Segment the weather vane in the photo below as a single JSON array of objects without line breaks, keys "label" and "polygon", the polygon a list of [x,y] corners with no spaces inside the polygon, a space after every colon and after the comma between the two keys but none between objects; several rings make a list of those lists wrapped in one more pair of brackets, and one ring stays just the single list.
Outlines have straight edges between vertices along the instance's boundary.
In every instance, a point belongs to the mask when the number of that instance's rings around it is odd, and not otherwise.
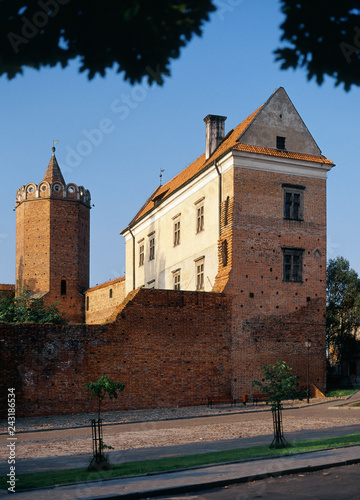
[{"label": "weather vane", "polygon": [[162,184],[162,173],[166,170],[164,169],[160,169],[160,175],[159,173],[160,183],[160,187]]},{"label": "weather vane", "polygon": [[52,151],[54,154],[55,150],[55,146],[58,142],[59,144],[59,140],[53,140],[53,144]]}]

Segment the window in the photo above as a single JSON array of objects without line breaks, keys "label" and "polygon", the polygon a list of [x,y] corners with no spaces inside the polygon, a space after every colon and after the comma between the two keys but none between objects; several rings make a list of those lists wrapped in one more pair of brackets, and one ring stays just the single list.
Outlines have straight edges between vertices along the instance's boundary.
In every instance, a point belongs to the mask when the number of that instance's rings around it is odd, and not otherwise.
[{"label": "window", "polygon": [[153,279],[147,282],[147,284],[148,288],[153,289],[155,288],[155,279]]},{"label": "window", "polygon": [[111,288],[109,291],[109,298],[111,299],[113,296],[113,291]]},{"label": "window", "polygon": [[227,240],[224,240],[221,244],[221,252],[222,264],[224,267],[227,266],[228,262],[228,247]]},{"label": "window", "polygon": [[203,258],[199,259],[195,262],[196,266],[196,290],[204,290],[204,258],[202,257]]},{"label": "window", "polygon": [[230,199],[228,195],[225,202],[225,207],[224,222],[225,227],[228,223],[229,204]]},{"label": "window", "polygon": [[144,265],[144,244],[142,243],[139,247],[139,267]]},{"label": "window", "polygon": [[180,244],[180,220],[176,220],[178,221],[174,222],[174,246],[176,246]]},{"label": "window", "polygon": [[280,150],[285,150],[285,137],[277,136],[276,139],[276,148]]},{"label": "window", "polygon": [[303,220],[303,192],[305,188],[304,186],[296,186],[285,184],[283,184],[284,194],[284,218],[294,220]]},{"label": "window", "polygon": [[173,271],[173,276],[174,290],[180,290],[180,269]]},{"label": "window", "polygon": [[196,232],[198,233],[204,230],[204,205],[199,205],[201,206],[197,206],[197,226]]},{"label": "window", "polygon": [[89,296],[87,296],[86,299],[86,310],[89,311]]},{"label": "window", "polygon": [[155,236],[151,236],[149,240],[149,259],[150,261],[155,259]]},{"label": "window", "polygon": [[66,295],[66,281],[67,280],[63,279],[61,281],[61,295]]},{"label": "window", "polygon": [[283,281],[288,282],[302,282],[302,262],[303,250],[299,249],[283,248]]}]

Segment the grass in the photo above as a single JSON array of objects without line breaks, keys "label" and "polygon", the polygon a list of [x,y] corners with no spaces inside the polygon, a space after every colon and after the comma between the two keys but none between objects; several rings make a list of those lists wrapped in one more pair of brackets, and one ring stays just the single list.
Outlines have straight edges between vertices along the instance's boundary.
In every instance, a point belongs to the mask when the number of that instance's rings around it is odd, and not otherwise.
[{"label": "grass", "polygon": [[[267,446],[262,446],[201,454],[178,457],[173,457],[162,459],[132,462],[115,465],[112,471],[89,472],[85,469],[72,469],[59,471],[30,473],[17,476],[16,490],[44,487],[48,487],[56,485],[126,476],[143,475],[151,473],[185,468],[201,466],[233,461],[293,454],[303,452],[350,445],[360,444],[360,434],[353,434],[348,436],[304,441],[293,443],[289,448],[281,449],[271,449]],[[7,477],[1,477],[0,482],[0,489],[8,489]]]},{"label": "grass", "polygon": [[332,390],[326,393],[326,397],[338,397],[349,396],[353,394],[358,391],[355,389],[335,389],[337,390]]}]

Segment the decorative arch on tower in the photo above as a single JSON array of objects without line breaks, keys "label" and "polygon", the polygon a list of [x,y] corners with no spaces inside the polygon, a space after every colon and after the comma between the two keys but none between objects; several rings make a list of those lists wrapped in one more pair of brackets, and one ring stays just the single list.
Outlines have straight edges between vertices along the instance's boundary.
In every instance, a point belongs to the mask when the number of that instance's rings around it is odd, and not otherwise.
[{"label": "decorative arch on tower", "polygon": [[39,196],[40,198],[49,197],[50,195],[50,184],[46,181],[41,181],[38,186]]}]

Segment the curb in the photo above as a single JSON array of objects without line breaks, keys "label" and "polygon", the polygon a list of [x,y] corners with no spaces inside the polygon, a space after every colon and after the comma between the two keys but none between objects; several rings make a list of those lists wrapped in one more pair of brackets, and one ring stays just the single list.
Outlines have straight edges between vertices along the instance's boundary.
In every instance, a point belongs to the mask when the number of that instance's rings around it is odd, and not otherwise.
[{"label": "curb", "polygon": [[220,488],[234,484],[239,484],[248,482],[258,480],[304,472],[314,472],[331,468],[360,463],[360,458],[357,459],[347,460],[340,462],[335,462],[322,465],[310,466],[295,468],[284,471],[279,471],[271,473],[265,473],[257,474],[236,478],[204,482],[204,483],[191,486],[186,485],[182,486],[177,486],[153,490],[145,490],[137,492],[106,496],[103,495],[94,497],[88,497],[87,500],[140,500],[146,498],[152,498],[160,496],[181,494],[182,493],[193,493],[201,491]]}]

